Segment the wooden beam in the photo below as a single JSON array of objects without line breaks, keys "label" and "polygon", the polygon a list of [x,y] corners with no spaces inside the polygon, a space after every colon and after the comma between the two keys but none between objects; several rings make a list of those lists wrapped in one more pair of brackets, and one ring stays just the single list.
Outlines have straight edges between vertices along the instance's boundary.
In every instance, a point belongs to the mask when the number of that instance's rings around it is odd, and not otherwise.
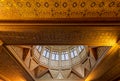
[{"label": "wooden beam", "polygon": [[86,25],[84,26],[88,25],[86,26],[91,25],[105,25],[103,26],[108,25],[110,26],[111,24],[113,27],[113,25],[117,26],[115,25],[120,25],[120,21],[119,23],[120,19],[118,18],[107,18],[109,19],[103,18],[82,18],[82,20],[76,18],[68,19],[70,18],[61,19],[63,18],[59,19],[50,19],[44,20],[46,19],[42,19],[36,20],[38,19],[30,20],[31,19],[27,20],[0,20],[0,25]]}]

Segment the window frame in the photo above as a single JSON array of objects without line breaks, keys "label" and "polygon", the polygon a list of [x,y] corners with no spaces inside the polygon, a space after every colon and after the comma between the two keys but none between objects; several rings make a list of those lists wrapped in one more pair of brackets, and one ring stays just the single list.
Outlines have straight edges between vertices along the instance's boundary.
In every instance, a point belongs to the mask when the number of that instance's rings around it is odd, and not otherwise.
[{"label": "window frame", "polygon": [[71,58],[74,58],[78,56],[78,54],[76,48],[75,47],[71,49],[70,52]]},{"label": "window frame", "polygon": [[82,46],[78,46],[79,54],[84,50],[84,46],[80,45]]},{"label": "window frame", "polygon": [[[57,61],[59,60],[59,55],[57,51],[53,51],[52,54],[51,59]],[[54,58],[53,56],[54,54]]]},{"label": "window frame", "polygon": [[[66,61],[69,60],[69,55],[67,54],[70,54],[66,51],[63,51],[61,55],[61,59],[62,61]],[[67,55],[67,56],[66,57],[66,55]]]},{"label": "window frame", "polygon": [[[46,58],[49,58],[50,56],[50,50],[47,48],[45,48],[42,55]],[[43,53],[46,52],[45,54]]]},{"label": "window frame", "polygon": [[36,48],[39,53],[42,51],[42,46],[37,45],[35,48]]}]

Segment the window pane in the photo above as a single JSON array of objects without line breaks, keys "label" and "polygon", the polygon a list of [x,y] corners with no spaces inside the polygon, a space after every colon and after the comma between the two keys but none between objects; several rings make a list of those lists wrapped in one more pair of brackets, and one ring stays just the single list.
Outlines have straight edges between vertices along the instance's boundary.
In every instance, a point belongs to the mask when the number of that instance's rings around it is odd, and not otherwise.
[{"label": "window pane", "polygon": [[81,46],[78,47],[80,53],[82,50]]},{"label": "window pane", "polygon": [[84,49],[84,46],[81,46],[82,49]]},{"label": "window pane", "polygon": [[52,54],[52,60],[55,60],[55,54]]},{"label": "window pane", "polygon": [[39,46],[38,51],[41,52],[41,46]]},{"label": "window pane", "polygon": [[74,58],[74,54],[72,50],[71,53],[71,58]]},{"label": "window pane", "polygon": [[46,56],[46,58],[49,58],[49,51],[47,51]]},{"label": "window pane", "polygon": [[56,60],[59,60],[59,56],[60,55],[56,54]]},{"label": "window pane", "polygon": [[70,59],[69,58],[68,54],[65,54],[65,55],[66,60]]},{"label": "window pane", "polygon": [[61,56],[62,60],[65,60],[65,57],[63,53]]},{"label": "window pane", "polygon": [[44,50],[43,55],[44,56],[46,56],[46,50]]},{"label": "window pane", "polygon": [[77,56],[78,55],[76,50],[74,50],[74,55]]}]

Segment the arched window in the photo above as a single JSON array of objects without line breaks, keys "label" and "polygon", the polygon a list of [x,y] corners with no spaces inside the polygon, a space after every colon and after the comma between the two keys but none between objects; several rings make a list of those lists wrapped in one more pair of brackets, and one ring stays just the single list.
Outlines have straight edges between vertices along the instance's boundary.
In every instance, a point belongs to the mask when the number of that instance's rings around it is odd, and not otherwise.
[{"label": "arched window", "polygon": [[78,46],[79,54],[84,48],[84,46]]},{"label": "arched window", "polygon": [[45,49],[43,52],[43,56],[46,56],[44,57],[49,58],[50,54],[50,50],[46,48]]},{"label": "arched window", "polygon": [[82,49],[84,49],[84,46],[81,46]]},{"label": "arched window", "polygon": [[52,52],[52,60],[59,60],[59,57],[58,52]]},{"label": "arched window", "polygon": [[68,52],[62,52],[61,59],[62,60],[68,60],[69,59]]},{"label": "arched window", "polygon": [[38,46],[40,45],[36,46],[36,49],[39,51],[37,52],[41,52],[42,48],[42,46]]},{"label": "arched window", "polygon": [[71,58],[73,58],[77,56],[78,55],[76,49],[74,48],[72,49],[71,50]]}]

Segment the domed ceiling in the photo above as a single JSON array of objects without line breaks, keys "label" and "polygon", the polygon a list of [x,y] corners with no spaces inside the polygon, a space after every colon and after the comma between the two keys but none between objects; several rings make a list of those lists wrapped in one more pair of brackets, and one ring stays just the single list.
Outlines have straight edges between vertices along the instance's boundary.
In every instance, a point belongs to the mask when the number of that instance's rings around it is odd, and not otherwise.
[{"label": "domed ceiling", "polygon": [[84,81],[84,79],[89,73],[93,68],[97,62],[101,57],[104,53],[109,52],[107,51],[111,48],[110,47],[104,46],[92,46],[74,45],[64,45],[66,46],[60,45],[31,45],[27,46],[23,45],[8,45],[7,47],[17,58],[22,61],[24,66],[25,64],[26,69],[30,71],[31,75],[36,79],[45,80],[62,80],[60,79],[69,80],[79,80]]},{"label": "domed ceiling", "polygon": [[62,46],[63,45],[59,46],[48,46],[50,45],[46,46],[41,46],[37,45],[39,46],[34,46],[33,53],[34,55],[40,63],[52,69],[58,69],[56,68],[61,69],[66,69],[70,68],[74,65],[80,63],[85,57],[87,55],[85,46]]}]

